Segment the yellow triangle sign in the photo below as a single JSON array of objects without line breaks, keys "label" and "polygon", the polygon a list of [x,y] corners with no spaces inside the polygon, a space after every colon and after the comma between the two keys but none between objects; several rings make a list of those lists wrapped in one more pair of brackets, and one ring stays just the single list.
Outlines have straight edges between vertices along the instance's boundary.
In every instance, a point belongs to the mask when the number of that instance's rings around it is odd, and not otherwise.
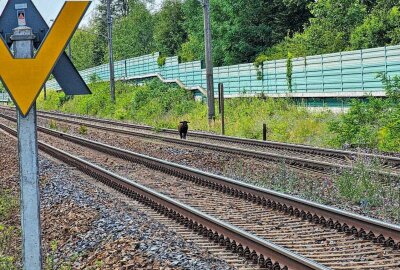
[{"label": "yellow triangle sign", "polygon": [[30,59],[15,59],[4,42],[4,40],[0,40],[0,78],[19,109],[22,115],[26,116],[40,92],[45,82],[50,75],[59,58],[80,22],[91,1],[67,1],[64,5],[53,25],[34,58]]}]

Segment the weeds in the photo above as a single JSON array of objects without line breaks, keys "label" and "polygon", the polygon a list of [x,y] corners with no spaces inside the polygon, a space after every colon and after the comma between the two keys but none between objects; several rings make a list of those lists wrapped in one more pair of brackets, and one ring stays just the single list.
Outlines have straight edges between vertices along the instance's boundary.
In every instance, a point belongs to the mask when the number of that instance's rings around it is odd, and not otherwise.
[{"label": "weeds", "polygon": [[384,169],[379,160],[371,160],[365,159],[363,160],[357,160],[352,169],[347,169],[337,173],[335,179],[338,191],[338,196],[358,205],[363,212],[367,212],[374,208],[382,209],[380,215],[389,218],[400,221],[400,180],[396,177],[389,177],[381,175],[377,172]]},{"label": "weeds", "polygon": [[12,218],[15,212],[18,207],[18,202],[12,194],[10,190],[4,190],[0,192],[0,269],[4,269],[11,270],[18,269],[16,268],[18,257],[13,252],[13,248],[15,248],[16,243],[15,243],[19,233],[19,229],[14,226],[7,225]]},{"label": "weeds", "polygon": [[47,254],[46,263],[45,269],[52,270],[50,269],[55,269],[56,265],[55,260],[55,256],[57,249],[58,244],[56,240],[52,240],[50,244],[50,252]]},{"label": "weeds", "polygon": [[86,126],[82,125],[80,125],[78,132],[80,135],[87,135],[88,129]]},{"label": "weeds", "polygon": [[58,125],[56,121],[54,120],[50,120],[50,121],[49,125],[50,129],[57,130],[58,129]]}]

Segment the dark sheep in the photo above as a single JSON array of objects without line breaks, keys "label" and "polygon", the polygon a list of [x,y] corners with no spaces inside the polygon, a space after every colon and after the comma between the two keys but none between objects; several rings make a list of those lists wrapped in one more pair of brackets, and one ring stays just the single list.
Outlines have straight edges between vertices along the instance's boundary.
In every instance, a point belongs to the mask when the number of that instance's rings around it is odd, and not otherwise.
[{"label": "dark sheep", "polygon": [[178,129],[180,136],[181,139],[186,139],[187,134],[188,130],[188,123],[189,123],[191,122],[184,121],[180,122],[180,123],[178,127]]}]

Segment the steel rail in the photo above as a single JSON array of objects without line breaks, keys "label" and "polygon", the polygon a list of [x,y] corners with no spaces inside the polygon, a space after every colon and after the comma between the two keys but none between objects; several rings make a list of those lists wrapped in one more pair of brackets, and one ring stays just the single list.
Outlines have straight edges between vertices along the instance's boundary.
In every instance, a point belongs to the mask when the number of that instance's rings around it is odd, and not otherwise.
[{"label": "steel rail", "polygon": [[[285,269],[302,270],[327,270],[331,269],[284,248],[269,241],[258,237],[226,222],[220,220],[191,207],[140,184],[102,168],[96,165],[54,147],[43,142],[39,141],[38,146],[40,150],[71,166],[75,167],[86,174],[149,206],[161,213],[171,218],[204,236],[242,255],[263,267],[269,267],[275,270]],[[0,123],[0,128],[12,135],[16,137],[16,131]]]},{"label": "steel rail", "polygon": [[126,150],[56,131],[38,126],[38,131],[43,132],[52,136],[58,137],[80,145],[86,147],[130,161],[142,164],[150,168],[168,173],[223,192],[284,212],[321,225],[337,229],[337,230],[389,246],[396,248],[400,248],[400,226],[388,223],[375,219],[345,211],[332,207],[316,203],[265,188],[261,188],[256,186],[182,165]]},{"label": "steel rail", "polygon": [[[307,159],[296,157],[292,157],[285,155],[263,152],[245,149],[200,142],[188,141],[152,134],[138,132],[111,127],[107,127],[88,123],[84,123],[84,126],[100,130],[113,132],[131,136],[134,136],[168,142],[171,143],[177,143],[183,145],[200,148],[233,154],[277,162],[283,162],[289,165],[296,166],[296,168],[302,167],[308,169],[315,169],[321,172],[331,172],[335,170],[341,170],[345,169],[350,170],[354,167],[348,165],[338,164],[322,161]],[[370,170],[384,176],[395,177],[399,177],[400,174],[392,172]],[[67,123],[77,125],[82,125],[83,123],[68,119],[62,119],[54,118]],[[12,117],[0,113],[0,116],[11,121],[14,121]]]},{"label": "steel rail", "polygon": [[[264,141],[226,136],[191,131],[191,136],[201,138],[233,143],[278,149],[282,150],[305,153],[309,153],[318,155],[338,158],[343,159],[351,159],[355,157],[371,158],[380,160],[385,164],[396,166],[400,165],[400,157],[396,157],[377,154],[364,153],[317,147],[304,145],[300,145],[270,141]],[[96,122],[105,124],[151,131],[155,131],[154,127],[123,122],[84,116],[67,114],[56,112],[52,112],[40,111],[40,114],[50,115],[56,115],[62,117],[71,117],[86,121]],[[160,131],[169,134],[178,135],[177,130],[167,129],[161,129]]]}]

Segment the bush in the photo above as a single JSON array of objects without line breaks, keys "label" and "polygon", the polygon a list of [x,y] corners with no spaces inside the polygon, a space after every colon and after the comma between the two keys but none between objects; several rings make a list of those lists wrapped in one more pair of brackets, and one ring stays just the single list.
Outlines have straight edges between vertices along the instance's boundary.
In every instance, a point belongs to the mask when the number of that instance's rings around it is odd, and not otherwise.
[{"label": "bush", "polygon": [[339,147],[349,146],[376,149],[383,151],[400,151],[400,79],[398,76],[391,79],[381,74],[382,80],[385,86],[388,98],[384,99],[381,98],[369,97],[364,101],[357,100],[353,101],[352,105],[348,113],[341,115],[337,120],[330,122],[330,130],[337,135],[332,141],[332,145]]}]

